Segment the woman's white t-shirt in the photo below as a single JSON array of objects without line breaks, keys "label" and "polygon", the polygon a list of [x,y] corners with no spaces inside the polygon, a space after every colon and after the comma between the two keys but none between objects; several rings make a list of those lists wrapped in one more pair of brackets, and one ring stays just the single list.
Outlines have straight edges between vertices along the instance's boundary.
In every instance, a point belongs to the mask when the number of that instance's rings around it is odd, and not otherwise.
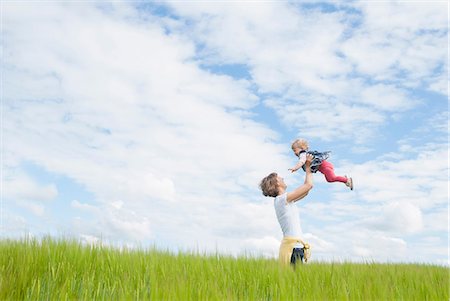
[{"label": "woman's white t-shirt", "polygon": [[283,232],[283,236],[300,237],[302,236],[302,232],[300,224],[299,212],[295,202],[287,202],[287,192],[274,198],[274,205],[276,213],[277,218]]}]

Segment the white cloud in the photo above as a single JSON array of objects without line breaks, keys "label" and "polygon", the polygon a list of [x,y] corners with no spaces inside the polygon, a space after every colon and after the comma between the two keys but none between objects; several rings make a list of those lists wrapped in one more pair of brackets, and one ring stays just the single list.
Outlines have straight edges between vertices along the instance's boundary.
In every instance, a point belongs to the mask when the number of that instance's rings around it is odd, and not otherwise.
[{"label": "white cloud", "polygon": [[423,229],[423,216],[421,211],[419,207],[410,203],[406,202],[394,202],[383,206],[381,213],[381,218],[376,219],[372,222],[375,229],[379,229],[384,230],[389,232],[412,233],[417,233]]},{"label": "white cloud", "polygon": [[324,253],[332,253],[336,252],[336,247],[333,242],[327,241],[311,233],[304,233],[304,242],[310,244],[311,249],[315,252]]},{"label": "white cloud", "polygon": [[30,229],[27,221],[24,217],[10,212],[6,210],[5,206],[3,206],[4,210],[2,212],[1,228],[0,230],[3,236],[7,237],[22,236],[27,235]]},{"label": "white cloud", "polygon": [[5,199],[9,199],[25,201],[50,201],[56,198],[58,194],[58,191],[55,184],[45,184],[43,185],[38,183],[32,178],[22,171],[18,169],[17,170],[8,168],[5,168],[3,176],[3,196]]},{"label": "white cloud", "polygon": [[[178,30],[202,44],[201,58],[213,64],[234,63],[246,64],[249,68],[252,79],[261,92],[274,93],[280,97],[265,102],[285,123],[311,136],[328,140],[335,137],[346,140],[356,140],[357,145],[367,142],[394,112],[402,113],[417,106],[422,100],[411,97],[410,89],[426,87],[436,91],[437,85],[444,76],[444,70],[437,71],[446,61],[446,45],[447,16],[444,3],[426,5],[414,3],[355,3],[334,12],[322,12],[318,9],[306,9],[303,5],[271,2],[259,3],[216,3],[212,4],[168,2],[176,15],[189,19],[192,26]],[[336,103],[343,105],[343,110],[335,110]],[[316,111],[327,114],[324,118],[319,118]],[[318,110],[304,108],[307,104]],[[376,115],[377,122],[372,121]]]},{"label": "white cloud", "polygon": [[[429,208],[439,204],[446,204],[446,181],[447,167],[434,158],[445,158],[447,151],[444,144],[439,147],[432,151],[428,151],[418,154],[416,158],[412,160],[405,159],[398,162],[394,162],[382,161],[377,163],[373,162],[363,165],[358,166],[355,171],[355,177],[360,178],[360,187],[363,192],[362,197],[368,201],[373,201],[406,200],[415,204],[423,208]],[[381,193],[379,187],[384,188]]]},{"label": "white cloud", "polygon": [[[147,241],[155,236],[152,230],[152,223],[144,212],[136,212],[129,206],[123,208],[123,202],[115,201],[110,204],[96,205],[91,205],[79,202],[75,200],[71,203],[73,208],[90,213],[92,217],[91,219],[78,217],[73,220],[73,226],[75,233],[79,233],[83,237],[93,237],[99,240],[104,238],[106,243],[120,242],[124,243],[129,242]],[[91,242],[92,238],[86,241]]]},{"label": "white cloud", "polygon": [[385,116],[380,112],[372,109],[366,106],[356,106],[330,101],[322,101],[298,103],[287,105],[281,100],[267,100],[266,105],[275,110],[280,118],[285,124],[298,128],[299,136],[320,139],[327,141],[335,140],[341,137],[352,135],[355,139],[356,143],[364,141],[373,134],[374,129],[385,122]]},{"label": "white cloud", "polygon": [[81,241],[89,245],[97,245],[100,241],[100,239],[94,236],[90,235],[80,234]]},{"label": "white cloud", "polygon": [[423,30],[433,30],[437,28],[443,29],[442,26],[447,21],[447,17],[445,13],[447,6],[445,2],[434,2],[430,3],[424,2],[393,2],[362,2],[354,4],[357,6],[363,11],[365,18],[365,22],[369,28],[376,29],[383,29],[386,31],[394,29],[399,31],[401,29],[412,33]]},{"label": "white cloud", "polygon": [[321,243],[312,243],[312,261],[350,261],[360,262],[383,261],[381,262],[409,261],[408,252],[411,248],[404,239],[378,232],[371,231],[363,228],[358,228],[355,224],[349,225],[343,225],[335,222],[333,225],[314,230],[316,239],[320,239]]},{"label": "white cloud", "polygon": [[424,216],[424,222],[425,230],[433,232],[437,232],[439,231],[449,233],[449,211],[447,206],[447,208],[443,207],[436,210],[437,211],[432,211],[428,213]]},{"label": "white cloud", "polygon": [[246,250],[246,255],[255,256],[263,256],[271,258],[278,256],[279,246],[280,242],[278,238],[273,237],[269,236],[266,236],[262,238],[253,238],[247,239],[243,241],[243,249]]},{"label": "white cloud", "polygon": [[94,206],[84,203],[82,203],[77,200],[73,200],[71,203],[71,207],[77,209],[93,212],[96,212],[97,210],[98,209]]},{"label": "white cloud", "polygon": [[446,40],[447,22],[446,7],[445,3],[395,2],[362,2],[354,4],[362,10],[362,25],[355,31],[353,36],[345,42],[343,49],[350,59],[353,59],[357,69],[361,72],[374,75],[380,79],[387,79],[397,81],[406,86],[413,81],[417,86],[420,81],[433,73],[435,68],[446,62]]},{"label": "white cloud", "polygon": [[361,94],[361,102],[364,103],[369,104],[373,107],[385,111],[401,111],[406,110],[414,106],[414,101],[408,98],[403,91],[397,89],[396,87],[388,85],[376,84],[378,85],[373,85],[364,89]]},{"label": "white cloud", "polygon": [[18,201],[17,204],[18,205],[23,208],[29,211],[35,215],[41,217],[43,216],[45,211],[45,207],[41,204],[36,203],[28,201]]},{"label": "white cloud", "polygon": [[[347,161],[335,162],[336,170],[350,170],[355,184],[355,190],[350,192],[328,183],[322,183],[334,191],[334,196],[330,199],[323,198],[323,194],[312,192],[310,199],[305,205],[301,213],[304,229],[311,234],[312,245],[318,245],[314,250],[316,260],[329,260],[331,254],[337,260],[417,261],[430,262],[431,258],[447,258],[444,250],[448,246],[444,238],[448,233],[448,167],[437,158],[447,158],[447,143],[422,144],[397,152],[395,156],[385,156],[354,165]],[[441,235],[434,244],[422,242],[436,235]],[[428,131],[421,134],[427,134],[436,130],[428,126]],[[316,184],[314,190],[321,189],[322,184]],[[417,249],[425,250],[418,255]],[[399,144],[399,149],[404,145]]]},{"label": "white cloud", "polygon": [[[429,88],[430,90],[444,95],[448,95],[449,93],[449,81],[447,77],[446,77],[444,73],[442,76],[439,76],[431,81]],[[448,70],[448,65],[445,65],[445,66],[444,70]]]},{"label": "white cloud", "polygon": [[368,147],[363,146],[359,146],[357,147],[353,147],[351,148],[351,152],[357,154],[364,154],[369,153],[373,151],[373,149]]},{"label": "white cloud", "polygon": [[[9,6],[5,7],[4,29],[9,37],[6,60],[4,130],[6,151],[15,155],[10,163],[28,160],[50,172],[61,174],[77,182],[94,196],[96,200],[72,201],[72,207],[80,211],[80,218],[74,221],[74,232],[116,240],[149,241],[157,236],[172,244],[192,246],[195,241],[211,240],[204,248],[213,248],[217,236],[227,236],[230,215],[238,217],[236,224],[246,219],[257,221],[261,218],[247,212],[245,203],[259,200],[258,182],[262,176],[286,164],[287,158],[281,154],[281,147],[273,143],[275,132],[231,109],[247,110],[257,104],[259,98],[250,91],[250,82],[212,74],[202,70],[193,59],[194,44],[178,35],[167,35],[157,20],[148,24],[133,24],[84,5],[71,4],[67,6],[48,4],[51,13],[31,13],[32,5],[17,5],[18,11],[11,11]],[[238,252],[239,248],[232,237],[241,235],[236,227],[236,232],[230,231],[232,238],[219,241],[226,251]],[[259,222],[247,229],[248,235],[261,234],[266,227]],[[252,208],[261,214],[272,217],[272,207]],[[83,214],[90,214],[95,223],[84,217]],[[222,207],[224,202],[228,202],[225,215]],[[30,18],[23,21],[21,11]],[[35,49],[31,54],[24,49]],[[28,35],[32,27],[34,32],[32,36]],[[215,226],[207,227],[214,220]],[[71,39],[61,38],[69,34]],[[16,28],[17,20],[22,20]],[[20,82],[23,87],[14,84]]]}]

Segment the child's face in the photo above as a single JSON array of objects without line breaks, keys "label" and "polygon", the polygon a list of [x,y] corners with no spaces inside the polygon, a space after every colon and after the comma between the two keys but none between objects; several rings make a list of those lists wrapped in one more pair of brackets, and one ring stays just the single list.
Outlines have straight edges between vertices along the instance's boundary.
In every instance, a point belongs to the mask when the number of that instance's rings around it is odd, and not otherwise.
[{"label": "child's face", "polygon": [[293,153],[294,152],[297,157],[302,149],[298,147],[294,147],[293,149]]}]

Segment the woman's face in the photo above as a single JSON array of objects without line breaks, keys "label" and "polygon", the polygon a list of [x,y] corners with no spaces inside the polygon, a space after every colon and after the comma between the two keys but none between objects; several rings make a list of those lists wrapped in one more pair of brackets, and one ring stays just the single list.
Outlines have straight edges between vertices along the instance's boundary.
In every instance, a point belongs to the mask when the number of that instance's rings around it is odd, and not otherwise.
[{"label": "woman's face", "polygon": [[283,178],[279,176],[277,178],[278,182],[278,186],[284,190],[288,187],[287,186],[285,183]]}]

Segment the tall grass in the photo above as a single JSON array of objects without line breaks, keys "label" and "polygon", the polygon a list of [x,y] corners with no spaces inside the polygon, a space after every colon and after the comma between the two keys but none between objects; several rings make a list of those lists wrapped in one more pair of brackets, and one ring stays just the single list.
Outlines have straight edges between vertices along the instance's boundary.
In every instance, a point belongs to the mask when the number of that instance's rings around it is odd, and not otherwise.
[{"label": "tall grass", "polygon": [[55,240],[47,238],[41,241],[33,240],[12,241],[8,240],[0,241],[0,300],[216,300],[449,300],[449,274],[446,268],[432,265],[392,264],[312,263],[300,266],[295,269],[279,267],[277,260],[257,258],[235,258],[224,256],[205,256],[185,253],[175,254],[154,250],[121,250],[97,246],[84,246],[75,241],[65,240]]}]

